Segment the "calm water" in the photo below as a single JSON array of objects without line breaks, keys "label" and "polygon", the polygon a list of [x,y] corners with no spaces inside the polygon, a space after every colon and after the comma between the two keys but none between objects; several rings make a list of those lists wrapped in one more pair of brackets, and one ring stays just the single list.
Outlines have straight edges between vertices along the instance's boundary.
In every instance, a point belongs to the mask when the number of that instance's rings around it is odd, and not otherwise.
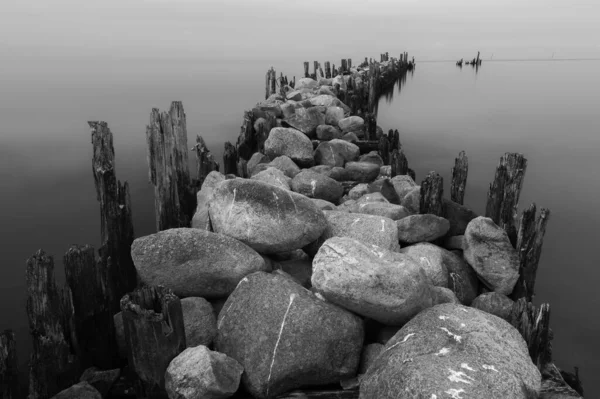
[{"label": "calm water", "polygon": [[[263,96],[264,73],[270,65],[290,76],[302,72],[302,59],[273,60],[267,59],[250,62],[176,62],[159,61],[137,63],[114,61],[112,68],[96,67],[92,56],[75,58],[65,69],[64,60],[45,59],[44,68],[24,62],[10,74],[0,74],[0,189],[0,216],[3,265],[0,269],[0,329],[13,328],[17,333],[20,360],[24,364],[30,349],[25,312],[24,260],[40,247],[55,256],[59,279],[62,275],[62,255],[72,243],[99,245],[99,211],[92,178],[90,136],[86,120],[106,120],[115,135],[117,177],[130,181],[136,236],[154,233],[153,191],[147,180],[145,153],[145,126],[152,106],[167,109],[171,100],[182,100],[187,114],[190,148],[196,134],[201,133],[220,160],[223,142],[237,138],[243,112]],[[600,371],[598,344],[600,321],[596,316],[600,300],[593,283],[598,280],[599,255],[593,244],[600,218],[595,202],[600,192],[600,176],[595,172],[594,163],[600,142],[597,108],[600,103],[600,76],[595,72],[600,63],[556,62],[485,63],[477,75],[469,66],[460,70],[450,63],[422,63],[391,102],[381,101],[378,122],[385,129],[398,128],[410,163],[419,180],[430,170],[436,170],[447,179],[456,154],[465,149],[471,162],[465,203],[478,212],[484,212],[486,190],[500,156],[507,151],[522,151],[530,161],[520,204],[536,203],[552,210],[538,277],[536,302],[552,303],[552,324],[555,331],[555,359],[562,367],[581,366],[588,397],[595,397],[594,378]],[[3,66],[11,70],[10,60]]]}]

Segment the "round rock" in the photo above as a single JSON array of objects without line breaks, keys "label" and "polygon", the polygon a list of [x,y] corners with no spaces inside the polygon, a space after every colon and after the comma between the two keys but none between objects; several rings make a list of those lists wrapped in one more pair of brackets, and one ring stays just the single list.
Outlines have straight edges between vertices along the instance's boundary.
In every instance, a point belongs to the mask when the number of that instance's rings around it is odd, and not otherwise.
[{"label": "round rock", "polygon": [[344,190],[342,185],[335,180],[330,178],[323,174],[307,170],[303,170],[295,176],[291,182],[291,186],[294,191],[310,198],[316,198],[325,200],[336,204],[342,196]]},{"label": "round rock", "polygon": [[314,164],[312,143],[306,135],[296,129],[275,127],[271,130],[268,138],[265,142],[265,151],[266,155],[273,159],[282,155],[286,155],[299,166],[304,167],[309,167]]}]

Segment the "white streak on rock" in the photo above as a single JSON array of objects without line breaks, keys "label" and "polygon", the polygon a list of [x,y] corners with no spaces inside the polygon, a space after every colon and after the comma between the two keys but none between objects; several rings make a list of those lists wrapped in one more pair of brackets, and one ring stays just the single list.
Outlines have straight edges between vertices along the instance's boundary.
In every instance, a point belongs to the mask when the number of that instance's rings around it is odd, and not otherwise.
[{"label": "white streak on rock", "polygon": [[446,347],[442,348],[437,354],[436,352],[436,356],[439,356],[447,354],[450,352],[449,348],[444,348]]},{"label": "white streak on rock", "polygon": [[[222,317],[221,318],[218,324],[217,328],[220,329],[227,313],[233,305],[233,301],[227,308],[226,310],[221,312]],[[243,278],[243,279],[239,281],[236,287],[236,290],[242,283],[247,282],[248,282],[248,278],[246,277]]]},{"label": "white streak on rock", "polygon": [[295,209],[295,212],[297,215],[298,211],[297,206],[290,192],[288,191],[285,192],[288,194],[288,195],[293,204]]},{"label": "white streak on rock", "polygon": [[465,392],[464,389],[450,389],[444,392],[450,395],[452,399],[463,399],[462,395],[461,397],[460,395]]},{"label": "white streak on rock", "polygon": [[381,232],[384,232],[385,230],[385,220],[382,219],[381,222],[382,225]]},{"label": "white streak on rock", "polygon": [[460,327],[462,328],[466,327],[466,324],[462,323],[461,323]]},{"label": "white streak on rock", "polygon": [[291,308],[291,306],[297,294],[290,294],[290,301],[288,305],[287,309],[284,315],[277,340],[273,351],[272,360],[270,367],[269,372],[267,383],[267,390],[266,395],[269,396],[270,380],[272,374],[272,370],[274,365],[276,353],[282,334],[286,319]]},{"label": "white streak on rock", "polygon": [[315,181],[317,180],[311,180],[311,190],[312,188],[311,192],[313,197],[314,197],[316,189],[317,182]]},{"label": "white streak on rock", "polygon": [[458,342],[460,343],[462,338],[461,336],[454,334],[447,329],[448,328],[443,327],[440,329],[446,332],[446,333]]},{"label": "white streak on rock", "polygon": [[449,318],[446,316],[439,316],[440,321],[441,320],[445,320]]},{"label": "white streak on rock", "polygon": [[353,226],[360,221],[360,218],[357,218],[352,222],[351,227],[355,227]]},{"label": "white streak on rock", "polygon": [[437,395],[433,394],[432,394],[430,399],[437,399]]},{"label": "white streak on rock", "polygon": [[500,372],[494,367],[496,366],[490,365],[484,365],[486,364],[482,365],[483,368],[487,370],[491,370],[496,372]]},{"label": "white streak on rock", "polygon": [[229,211],[227,219],[227,223],[228,223],[231,216],[232,212],[236,197],[237,190],[238,189],[234,188],[233,193],[233,198],[231,204],[229,208]]},{"label": "white streak on rock", "polygon": [[471,384],[473,383],[470,381],[475,381],[474,379],[470,377],[466,374],[464,372],[452,370],[453,369],[447,369],[449,370],[451,374],[447,377],[450,381],[458,383],[458,382],[462,383]]},{"label": "white streak on rock", "polygon": [[466,363],[462,363],[461,366],[461,368],[468,369],[466,370],[472,371],[476,371],[476,370],[472,368]]},{"label": "white streak on rock", "polygon": [[411,336],[416,335],[413,333],[409,333],[411,334],[406,335],[402,341],[395,344],[391,346],[387,349],[386,348],[386,352],[401,344],[401,343],[405,343]]}]

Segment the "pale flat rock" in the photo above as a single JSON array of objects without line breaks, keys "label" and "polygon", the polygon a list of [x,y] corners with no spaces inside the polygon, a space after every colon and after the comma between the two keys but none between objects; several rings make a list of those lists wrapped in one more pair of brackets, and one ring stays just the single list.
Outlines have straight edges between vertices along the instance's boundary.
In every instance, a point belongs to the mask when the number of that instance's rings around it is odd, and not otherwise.
[{"label": "pale flat rock", "polygon": [[292,179],[284,174],[282,171],[274,167],[268,167],[268,168],[252,176],[251,179],[261,181],[275,186],[285,190],[289,190],[292,188],[290,186]]},{"label": "pale flat rock", "polygon": [[334,139],[329,141],[320,143],[314,153],[314,159],[317,164],[322,165],[338,166],[343,167],[346,163],[358,159],[360,152],[359,147],[344,140]]},{"label": "pale flat rock", "polygon": [[314,163],[312,142],[304,133],[292,128],[281,128],[277,127],[272,129],[265,143],[265,154],[272,159],[283,155],[287,156],[299,166],[311,167]]},{"label": "pale flat rock", "polygon": [[212,197],[214,187],[225,180],[225,176],[217,171],[211,171],[206,177],[202,185],[201,189],[197,194],[197,207],[194,215],[191,221],[191,227],[205,230],[212,231],[212,228],[208,211],[208,205]]},{"label": "pale flat rock", "polygon": [[416,262],[420,265],[427,275],[432,281],[434,286],[448,287],[448,270],[445,263],[444,249],[429,243],[419,243],[402,249],[401,252],[412,258]]},{"label": "pale flat rock", "polygon": [[291,178],[295,177],[301,170],[295,162],[287,156],[283,155],[275,158],[271,162],[267,164],[267,167],[271,166],[276,168],[282,171],[287,176]]},{"label": "pale flat rock", "polygon": [[337,181],[326,176],[326,175],[307,170],[303,170],[295,176],[291,183],[292,190],[310,198],[319,198],[336,204],[342,196],[344,190],[342,185]]},{"label": "pale flat rock", "polygon": [[396,222],[398,227],[399,238],[401,242],[412,243],[426,242],[433,241],[445,235],[449,228],[449,223],[446,219],[430,214],[423,214],[421,215],[411,215],[401,219]]}]

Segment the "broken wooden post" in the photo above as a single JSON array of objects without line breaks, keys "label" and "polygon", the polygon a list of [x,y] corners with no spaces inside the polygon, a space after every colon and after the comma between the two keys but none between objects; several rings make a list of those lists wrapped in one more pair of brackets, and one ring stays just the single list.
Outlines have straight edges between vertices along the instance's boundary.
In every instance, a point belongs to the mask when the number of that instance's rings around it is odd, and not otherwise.
[{"label": "broken wooden post", "polygon": [[219,163],[215,159],[206,145],[204,139],[199,135],[197,135],[196,140],[196,145],[191,149],[196,152],[197,166],[197,184],[200,189],[206,177],[210,172],[215,171],[219,171],[220,167]]},{"label": "broken wooden post", "polygon": [[[101,247],[99,251],[106,273],[107,292],[110,310],[114,313],[118,313],[120,297],[136,287],[137,282],[137,273],[131,257],[131,245],[134,239],[130,193],[128,183],[122,183],[116,179],[115,164],[115,157],[112,133],[105,122],[88,122],[91,129],[91,137],[93,148],[92,164],[97,197],[100,204],[101,226]],[[154,151],[156,155],[164,153]],[[159,167],[155,171],[163,170]]]},{"label": "broken wooden post", "polygon": [[408,175],[408,164],[407,159],[402,149],[398,150],[397,148],[394,148],[391,154],[391,158],[390,162],[391,166],[391,177],[394,177],[398,175]]},{"label": "broken wooden post", "polygon": [[348,70],[347,64],[347,60],[345,59],[341,59],[340,75],[341,74],[342,74]]},{"label": "broken wooden post", "polygon": [[27,260],[26,280],[27,286],[27,302],[26,307],[31,335],[33,340],[33,350],[30,358],[29,381],[29,399],[47,399],[77,382],[81,371],[77,357],[78,347],[74,329],[73,308],[71,301],[71,293],[68,287],[61,289],[56,286],[54,272],[54,262],[52,257],[47,255],[43,250],[39,250]]},{"label": "broken wooden post", "polygon": [[541,208],[539,215],[536,220],[536,206],[534,202],[528,209],[524,210],[521,217],[516,246],[520,258],[519,279],[513,290],[512,297],[514,301],[523,298],[530,302],[533,300],[535,283],[538,265],[540,260],[543,242],[547,224],[549,220],[550,212],[547,208]]},{"label": "broken wooden post", "polygon": [[17,356],[15,336],[14,332],[10,330],[6,330],[0,334],[0,399],[21,399],[18,377],[19,377]]},{"label": "broken wooden post", "polygon": [[512,325],[520,332],[528,346],[529,353],[534,364],[541,370],[552,361],[551,334],[549,325],[550,321],[550,308],[549,304],[543,304],[538,308],[524,298],[522,298],[514,303],[511,313],[510,320]]},{"label": "broken wooden post", "polygon": [[332,78],[331,70],[331,66],[329,61],[326,61],[325,64],[325,78],[329,79]]},{"label": "broken wooden post", "polygon": [[273,67],[271,67],[270,84],[270,92],[269,96],[277,93],[277,86],[276,82],[277,82],[276,72]]},{"label": "broken wooden post", "polygon": [[366,126],[365,130],[366,140],[372,141],[377,140],[377,125],[375,116],[371,113],[367,113],[364,117],[365,126]]},{"label": "broken wooden post", "polygon": [[517,235],[516,222],[518,202],[527,165],[527,161],[522,154],[514,153],[506,153],[501,158],[495,174],[495,179],[490,185],[487,198],[486,211],[485,216],[490,218],[498,225],[506,231],[511,242],[515,247]]},{"label": "broken wooden post", "polygon": [[336,64],[332,64],[332,77],[334,77],[338,75],[339,73],[337,69],[336,71],[335,65]]},{"label": "broken wooden post", "polygon": [[[74,312],[75,328],[79,350],[78,355],[82,369],[94,366],[104,369],[118,368],[123,365],[120,360],[114,326],[113,317],[115,313],[110,307],[107,279],[108,271],[101,262],[96,260],[94,248],[89,245],[81,246],[73,245],[64,256],[64,265],[67,284],[71,291]],[[112,264],[112,257],[108,262]]]},{"label": "broken wooden post", "polygon": [[379,154],[381,157],[385,166],[390,164],[390,162],[389,141],[387,136],[386,135],[382,135],[379,140],[378,149]]},{"label": "broken wooden post", "polygon": [[150,181],[155,187],[155,206],[157,230],[161,231],[171,228],[188,227],[196,206],[194,193],[190,189],[190,178],[188,162],[188,156],[186,118],[182,103],[178,101],[173,101],[169,112],[160,112],[157,108],[153,108],[150,117],[150,121],[146,131],[148,147],[148,160]]},{"label": "broken wooden post", "polygon": [[432,214],[443,217],[443,204],[442,200],[443,194],[443,178],[437,173],[431,170],[421,184],[420,195],[420,214]]},{"label": "broken wooden post", "polygon": [[349,72],[352,67],[352,61],[351,59],[347,59],[347,67]]},{"label": "broken wooden post", "polygon": [[313,61],[314,75],[314,79],[316,80],[318,79],[318,75],[319,63],[318,61]]},{"label": "broken wooden post", "polygon": [[270,87],[271,69],[267,70],[265,77],[265,99],[269,99],[268,98],[270,94]]},{"label": "broken wooden post", "polygon": [[236,148],[229,142],[224,143],[224,153],[223,155],[224,169],[223,173],[226,175],[229,174],[233,174],[237,175],[237,159],[238,157]]},{"label": "broken wooden post", "polygon": [[306,78],[310,77],[309,70],[309,62],[304,62],[304,77]]},{"label": "broken wooden post", "polygon": [[465,151],[460,151],[458,158],[455,159],[455,165],[451,171],[452,176],[451,185],[450,192],[451,190],[451,200],[463,206],[464,200],[464,196],[467,178],[468,170],[468,158],[466,155]]},{"label": "broken wooden post", "polygon": [[168,398],[164,389],[165,382],[164,378],[165,372],[170,362],[174,358],[186,348],[186,341],[181,304],[179,298],[173,294],[170,289],[160,286],[145,286],[125,295],[121,301],[125,338],[128,354],[129,364],[142,382],[143,397],[152,398]]}]

